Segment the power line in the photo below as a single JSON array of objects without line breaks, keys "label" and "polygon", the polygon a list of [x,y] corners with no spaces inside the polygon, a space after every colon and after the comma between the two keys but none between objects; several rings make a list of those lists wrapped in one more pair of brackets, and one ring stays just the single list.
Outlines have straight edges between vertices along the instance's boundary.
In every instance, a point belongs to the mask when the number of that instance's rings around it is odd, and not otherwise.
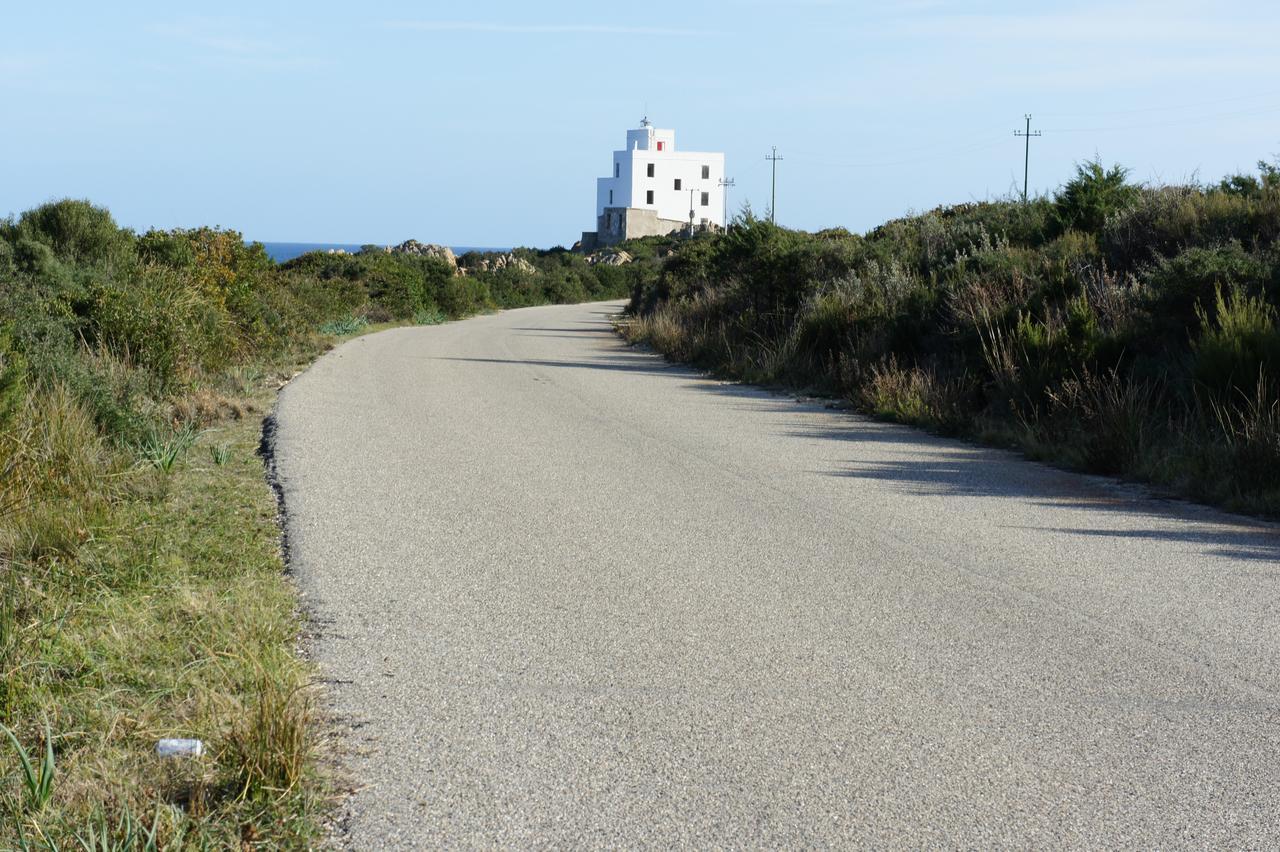
[{"label": "power line", "polygon": [[889,166],[904,165],[948,157],[956,153],[981,150],[1002,146],[1006,144],[1007,137],[1002,134],[996,136],[986,137],[978,141],[958,147],[951,145],[942,150],[934,146],[914,150],[931,152],[916,156],[902,159],[860,162],[837,162],[794,155],[793,159],[798,162],[832,168],[879,168]]},{"label": "power line", "polygon": [[1134,124],[1106,127],[1060,128],[1051,128],[1051,132],[1062,133],[1107,132],[1171,127],[1209,123],[1224,118],[1266,114],[1280,111],[1280,106],[1270,106],[1259,109],[1249,109],[1232,111],[1194,117],[1187,117],[1152,123]]},{"label": "power line", "polygon": [[1043,134],[1039,130],[1032,132],[1030,126],[1032,116],[1026,113],[1026,132],[1014,130],[1014,137],[1025,137],[1024,170],[1024,180],[1023,199],[1024,205],[1027,201],[1028,193],[1029,159],[1029,144],[1032,137],[1039,137]]},{"label": "power line", "polygon": [[1152,106],[1131,109],[1066,113],[1042,113],[1042,118],[1090,118],[1102,116],[1119,116],[1202,108],[1249,101],[1270,100],[1280,96],[1280,92],[1272,91],[1217,99],[1209,101],[1186,102],[1161,106]]},{"label": "power line", "polygon": [[771,223],[776,224],[776,163],[784,158],[777,155],[777,150],[776,146],[772,146],[772,155],[765,155],[765,159],[772,162],[771,204],[770,207],[770,219]]}]

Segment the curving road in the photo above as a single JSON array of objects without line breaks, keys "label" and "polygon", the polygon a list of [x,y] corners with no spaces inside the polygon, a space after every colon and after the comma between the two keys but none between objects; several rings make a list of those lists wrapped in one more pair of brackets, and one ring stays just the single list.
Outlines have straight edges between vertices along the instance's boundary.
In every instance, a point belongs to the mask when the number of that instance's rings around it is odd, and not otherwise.
[{"label": "curving road", "polygon": [[313,651],[347,738],[345,758],[358,788],[345,805],[341,842],[362,849],[438,847],[1096,846],[1277,848],[1280,838],[1280,532],[1275,527],[1145,495],[1142,491],[705,377],[621,344],[607,322],[617,303],[517,310],[436,327],[398,329],[354,340],[331,352],[286,388],[279,399],[276,457],[287,507],[291,562],[319,632]]}]

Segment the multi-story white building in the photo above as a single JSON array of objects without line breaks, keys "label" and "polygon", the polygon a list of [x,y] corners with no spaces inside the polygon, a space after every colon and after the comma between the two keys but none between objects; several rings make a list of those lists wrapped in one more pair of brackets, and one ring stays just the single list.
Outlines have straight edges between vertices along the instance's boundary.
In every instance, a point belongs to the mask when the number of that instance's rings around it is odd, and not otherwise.
[{"label": "multi-story white building", "polygon": [[640,128],[627,131],[626,149],[613,152],[612,176],[597,179],[597,231],[583,233],[583,248],[610,244],[635,237],[666,234],[685,228],[723,227],[724,157],[722,153],[683,151],[677,149],[674,130],[653,128],[646,118]]}]

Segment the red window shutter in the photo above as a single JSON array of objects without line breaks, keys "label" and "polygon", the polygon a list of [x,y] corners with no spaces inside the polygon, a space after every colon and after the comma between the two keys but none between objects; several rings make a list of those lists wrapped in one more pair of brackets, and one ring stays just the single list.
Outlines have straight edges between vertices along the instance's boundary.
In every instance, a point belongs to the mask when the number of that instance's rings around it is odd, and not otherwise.
[{"label": "red window shutter", "polygon": [[658,141],[657,144],[657,150],[660,151],[664,150],[664,144],[666,144],[662,141]]}]

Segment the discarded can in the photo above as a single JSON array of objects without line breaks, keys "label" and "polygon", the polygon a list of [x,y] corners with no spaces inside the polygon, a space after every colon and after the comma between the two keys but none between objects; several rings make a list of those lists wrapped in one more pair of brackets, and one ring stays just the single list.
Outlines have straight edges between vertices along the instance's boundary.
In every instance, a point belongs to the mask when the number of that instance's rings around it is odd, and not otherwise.
[{"label": "discarded can", "polygon": [[160,739],[157,744],[157,753],[162,757],[201,757],[204,751],[204,743],[198,739]]}]

